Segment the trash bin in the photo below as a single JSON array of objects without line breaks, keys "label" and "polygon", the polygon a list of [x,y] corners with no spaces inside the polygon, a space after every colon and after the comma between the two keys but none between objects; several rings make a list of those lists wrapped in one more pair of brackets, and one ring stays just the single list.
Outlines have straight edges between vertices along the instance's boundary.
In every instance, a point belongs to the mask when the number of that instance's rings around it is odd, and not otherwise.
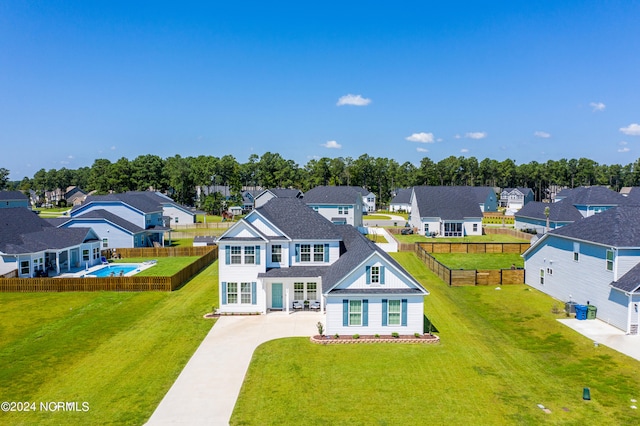
[{"label": "trash bin", "polygon": [[587,305],[587,310],[586,319],[591,320],[596,319],[597,310],[596,306],[592,305]]},{"label": "trash bin", "polygon": [[579,320],[586,320],[587,318],[587,306],[585,305],[575,305],[576,319]]},{"label": "trash bin", "polygon": [[575,314],[575,306],[577,303],[573,301],[570,301],[565,303],[565,312],[568,314]]}]

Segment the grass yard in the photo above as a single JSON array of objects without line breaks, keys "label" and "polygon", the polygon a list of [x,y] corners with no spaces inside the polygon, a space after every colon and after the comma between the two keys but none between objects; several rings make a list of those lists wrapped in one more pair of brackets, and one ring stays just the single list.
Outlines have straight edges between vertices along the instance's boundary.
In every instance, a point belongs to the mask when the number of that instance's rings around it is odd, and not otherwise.
[{"label": "grass yard", "polygon": [[201,317],[217,303],[217,262],[211,265],[177,292],[115,293],[111,292],[79,293],[0,293],[0,400],[45,402],[54,401],[89,403],[89,412],[0,412],[0,424],[8,425],[23,424],[53,425],[66,424],[144,424],[148,419],[214,323]]},{"label": "grass yard", "polygon": [[[413,253],[393,254],[431,293],[425,300],[425,310],[442,340],[439,345],[315,345],[306,338],[283,339],[264,343],[255,353],[231,420],[232,425],[305,424],[393,425],[426,424],[535,425],[541,424],[598,425],[628,425],[640,423],[640,413],[630,408],[632,399],[640,399],[640,363],[603,346],[594,347],[593,342],[555,321],[559,316],[551,313],[555,300],[526,286],[504,286],[500,292],[488,287],[447,287],[422,264]],[[592,401],[582,401],[583,387],[590,387]],[[552,412],[545,414],[537,404],[542,404]]]},{"label": "grass yard", "polygon": [[[156,259],[157,261],[156,265],[140,272],[135,276],[171,276],[199,258],[198,256],[193,256],[189,257],[160,257]],[[141,263],[150,260],[149,258],[126,258],[124,259],[117,259],[113,260],[113,263]]]},{"label": "grass yard", "polygon": [[435,258],[443,264],[452,269],[466,269],[470,270],[487,269],[508,269],[513,265],[519,268],[524,267],[524,260],[519,254],[511,253],[498,253],[494,254],[478,253],[431,253]]},{"label": "grass yard", "polygon": [[375,243],[388,243],[387,239],[382,235],[378,234],[367,234],[366,236],[367,238]]}]

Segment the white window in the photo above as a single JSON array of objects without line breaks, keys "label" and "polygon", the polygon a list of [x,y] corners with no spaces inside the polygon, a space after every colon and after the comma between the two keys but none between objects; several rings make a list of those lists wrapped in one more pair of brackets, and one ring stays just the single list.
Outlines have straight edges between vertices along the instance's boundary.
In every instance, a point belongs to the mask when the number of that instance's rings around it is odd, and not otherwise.
[{"label": "white window", "polygon": [[227,283],[227,303],[230,304],[237,304],[238,302],[238,284],[236,283],[231,282]]},{"label": "white window", "polygon": [[232,246],[230,247],[231,253],[230,257],[231,263],[232,264],[241,264],[242,262],[242,248],[239,246]]},{"label": "white window", "polygon": [[474,223],[473,226],[473,232],[477,232],[478,230],[478,224]]},{"label": "white window", "polygon": [[609,271],[613,271],[614,254],[613,250],[607,250],[606,253],[606,269]]},{"label": "white window", "polygon": [[362,326],[362,300],[349,300],[349,326]]},{"label": "white window", "polygon": [[300,282],[296,282],[295,284],[294,282],[294,300],[305,300],[304,293],[304,283]]},{"label": "white window", "polygon": [[577,262],[579,261],[579,258],[580,244],[576,242],[574,242],[573,245],[573,260]]},{"label": "white window", "polygon": [[429,224],[424,224],[424,230],[425,236],[429,236],[430,232],[429,231]]},{"label": "white window", "polygon": [[30,262],[29,260],[25,260],[20,262],[20,266],[21,272],[22,275],[26,275],[29,274],[30,270]]},{"label": "white window", "polygon": [[388,300],[388,312],[387,325],[401,325],[401,300]]},{"label": "white window", "polygon": [[445,222],[444,225],[444,236],[447,237],[458,237],[462,236],[462,223],[460,222]]},{"label": "white window", "polygon": [[300,247],[300,261],[303,262],[310,262],[311,260],[311,245],[309,244],[301,244]]},{"label": "white window", "polygon": [[93,249],[93,257],[94,259],[98,259],[100,257],[99,254],[99,247],[98,249],[97,247]]},{"label": "white window", "polygon": [[370,282],[373,283],[380,283],[380,267],[378,266],[372,266],[370,270]]},{"label": "white window", "polygon": [[83,261],[89,261],[89,250],[87,249],[83,249],[82,253]]},{"label": "white window", "polygon": [[244,304],[251,304],[252,300],[251,285],[252,284],[248,282],[244,282],[242,283],[241,284],[241,303]]},{"label": "white window", "polygon": [[247,264],[255,264],[255,247],[253,246],[245,246],[244,249],[244,263]]},{"label": "white window", "polygon": [[275,263],[280,263],[282,260],[282,249],[281,245],[276,245],[272,246],[272,262]]},{"label": "white window", "polygon": [[314,261],[317,262],[323,262],[324,260],[324,245],[322,244],[315,244],[314,247]]},{"label": "white window", "polygon": [[306,300],[316,300],[317,298],[317,292],[316,294],[317,284],[314,282],[310,282],[306,284],[307,286],[307,293]]},{"label": "white window", "polygon": [[102,246],[103,248],[107,248],[108,246],[108,238],[103,238],[102,241]]},{"label": "white window", "polygon": [[541,286],[542,285],[544,285],[544,281],[545,271],[544,269],[540,269],[540,278],[539,278]]}]

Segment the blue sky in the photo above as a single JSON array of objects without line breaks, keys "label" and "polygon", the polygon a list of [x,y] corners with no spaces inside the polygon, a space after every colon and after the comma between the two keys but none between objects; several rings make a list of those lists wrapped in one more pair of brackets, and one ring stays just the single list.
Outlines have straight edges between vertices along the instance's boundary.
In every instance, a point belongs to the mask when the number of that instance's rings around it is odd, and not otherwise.
[{"label": "blue sky", "polygon": [[239,162],[246,162],[249,155],[276,152],[303,165],[312,158],[373,156],[417,163],[426,155],[436,162],[450,155],[515,160],[517,164],[553,159],[586,157],[605,164],[629,164],[640,158],[640,1],[564,1],[456,2],[428,1],[380,2],[251,2],[20,1],[4,0],[0,7],[0,166],[11,170],[10,179],[30,177],[40,169],[89,167],[96,158],[116,159],[154,153],[162,157],[233,154]]}]

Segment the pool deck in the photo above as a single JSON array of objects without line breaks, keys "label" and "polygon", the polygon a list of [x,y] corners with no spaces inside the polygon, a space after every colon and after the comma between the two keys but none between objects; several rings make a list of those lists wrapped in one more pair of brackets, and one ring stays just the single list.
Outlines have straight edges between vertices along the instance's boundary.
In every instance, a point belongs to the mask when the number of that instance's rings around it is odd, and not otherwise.
[{"label": "pool deck", "polygon": [[73,268],[68,272],[62,272],[58,275],[50,275],[50,277],[71,278],[78,278],[83,277],[89,275],[90,277],[92,273],[101,269],[108,266],[134,266],[137,268],[132,271],[123,275],[126,276],[131,276],[135,275],[140,272],[151,267],[155,266],[157,262],[154,260],[151,260],[140,263],[120,263],[98,264],[88,268]]}]

